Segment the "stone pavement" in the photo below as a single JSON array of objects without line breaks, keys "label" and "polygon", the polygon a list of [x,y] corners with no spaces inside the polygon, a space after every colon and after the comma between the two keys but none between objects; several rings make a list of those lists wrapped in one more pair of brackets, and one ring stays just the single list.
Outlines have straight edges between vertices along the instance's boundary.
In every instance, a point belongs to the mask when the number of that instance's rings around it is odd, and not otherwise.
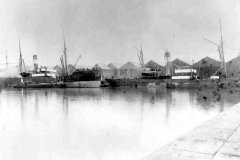
[{"label": "stone pavement", "polygon": [[184,136],[177,139],[164,146],[150,155],[141,160],[240,160],[240,103],[239,103],[210,120],[197,127],[188,133]]}]

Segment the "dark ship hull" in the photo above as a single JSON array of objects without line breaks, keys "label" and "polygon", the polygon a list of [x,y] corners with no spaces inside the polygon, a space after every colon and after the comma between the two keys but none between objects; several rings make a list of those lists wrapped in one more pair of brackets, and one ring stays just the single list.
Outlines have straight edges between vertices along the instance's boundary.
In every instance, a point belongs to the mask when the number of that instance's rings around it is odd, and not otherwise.
[{"label": "dark ship hull", "polygon": [[135,87],[146,86],[153,84],[161,86],[166,86],[166,84],[171,78],[171,76],[162,76],[160,77],[146,77],[139,79],[141,78],[137,79],[106,79],[106,80],[110,85],[110,86],[114,87],[127,86]]},{"label": "dark ship hull", "polygon": [[65,85],[61,83],[40,83],[38,84],[19,84],[12,86],[15,88],[65,88]]},{"label": "dark ship hull", "polygon": [[62,81],[64,84],[66,88],[99,88],[101,85],[101,75],[99,70],[95,69],[86,69],[88,70],[82,69],[77,69],[70,75],[59,76],[57,79],[58,81]]}]

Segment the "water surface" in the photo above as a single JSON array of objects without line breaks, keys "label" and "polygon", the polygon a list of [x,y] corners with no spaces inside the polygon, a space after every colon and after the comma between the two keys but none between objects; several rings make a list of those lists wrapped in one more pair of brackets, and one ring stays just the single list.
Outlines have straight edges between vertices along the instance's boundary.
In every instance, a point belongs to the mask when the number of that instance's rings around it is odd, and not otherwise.
[{"label": "water surface", "polygon": [[163,88],[117,88],[113,89],[109,88],[83,89],[15,89],[9,88],[0,90],[0,160],[10,160],[14,159],[23,160],[29,159],[30,160],[69,160],[75,159],[96,160],[132,160],[139,159],[157,149],[168,142],[215,116],[219,113],[239,102],[240,94],[237,92],[233,94],[226,93],[217,100],[210,98],[204,99],[202,98],[205,93],[201,93],[197,90],[167,90]]}]

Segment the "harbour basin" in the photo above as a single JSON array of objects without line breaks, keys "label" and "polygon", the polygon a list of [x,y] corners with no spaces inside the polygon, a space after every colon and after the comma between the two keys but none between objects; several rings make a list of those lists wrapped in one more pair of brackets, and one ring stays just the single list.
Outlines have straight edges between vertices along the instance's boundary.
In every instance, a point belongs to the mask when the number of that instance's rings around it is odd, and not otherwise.
[{"label": "harbour basin", "polygon": [[71,159],[102,160],[131,160],[140,159],[172,140],[186,133],[197,126],[210,119],[239,102],[240,92],[236,91],[232,92],[226,91],[221,91],[221,98],[216,99],[211,97],[211,90],[200,91],[193,89],[189,90],[179,89],[171,90],[164,88],[149,88],[122,87],[120,88],[73,88],[62,89],[58,88],[46,89],[24,89],[4,88],[0,90],[0,159],[6,160],[17,159],[23,160],[28,159]]}]

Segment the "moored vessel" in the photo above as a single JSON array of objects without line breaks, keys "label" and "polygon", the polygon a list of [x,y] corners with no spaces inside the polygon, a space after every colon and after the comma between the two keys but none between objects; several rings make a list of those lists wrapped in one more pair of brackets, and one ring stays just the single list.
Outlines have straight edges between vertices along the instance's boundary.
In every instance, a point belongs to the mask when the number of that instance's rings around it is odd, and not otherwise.
[{"label": "moored vessel", "polygon": [[[67,50],[65,42],[65,38],[63,35],[64,39],[64,46],[63,51],[64,55],[60,57],[60,60],[62,68],[62,74],[57,77],[57,81],[62,81],[66,88],[99,88],[101,85],[101,71],[95,68],[89,69],[75,69],[75,67],[81,55],[80,55],[75,63],[75,64],[71,70],[68,69],[67,56]],[[64,33],[63,34],[64,36]]]},{"label": "moored vessel", "polygon": [[51,69],[49,69],[46,67],[42,67],[38,68],[37,55],[33,55],[33,58],[34,68],[31,72],[30,70],[26,68],[24,61],[22,57],[21,51],[20,40],[19,41],[19,48],[20,52],[19,65],[19,73],[21,76],[21,83],[14,84],[13,87],[16,88],[50,88],[54,87],[63,88],[65,84],[61,83],[57,83],[56,80],[56,71]]},{"label": "moored vessel", "polygon": [[99,88],[101,85],[101,75],[99,70],[94,68],[92,69],[76,69],[72,74],[68,75],[62,75],[57,77],[57,81],[62,81],[66,88]]}]

